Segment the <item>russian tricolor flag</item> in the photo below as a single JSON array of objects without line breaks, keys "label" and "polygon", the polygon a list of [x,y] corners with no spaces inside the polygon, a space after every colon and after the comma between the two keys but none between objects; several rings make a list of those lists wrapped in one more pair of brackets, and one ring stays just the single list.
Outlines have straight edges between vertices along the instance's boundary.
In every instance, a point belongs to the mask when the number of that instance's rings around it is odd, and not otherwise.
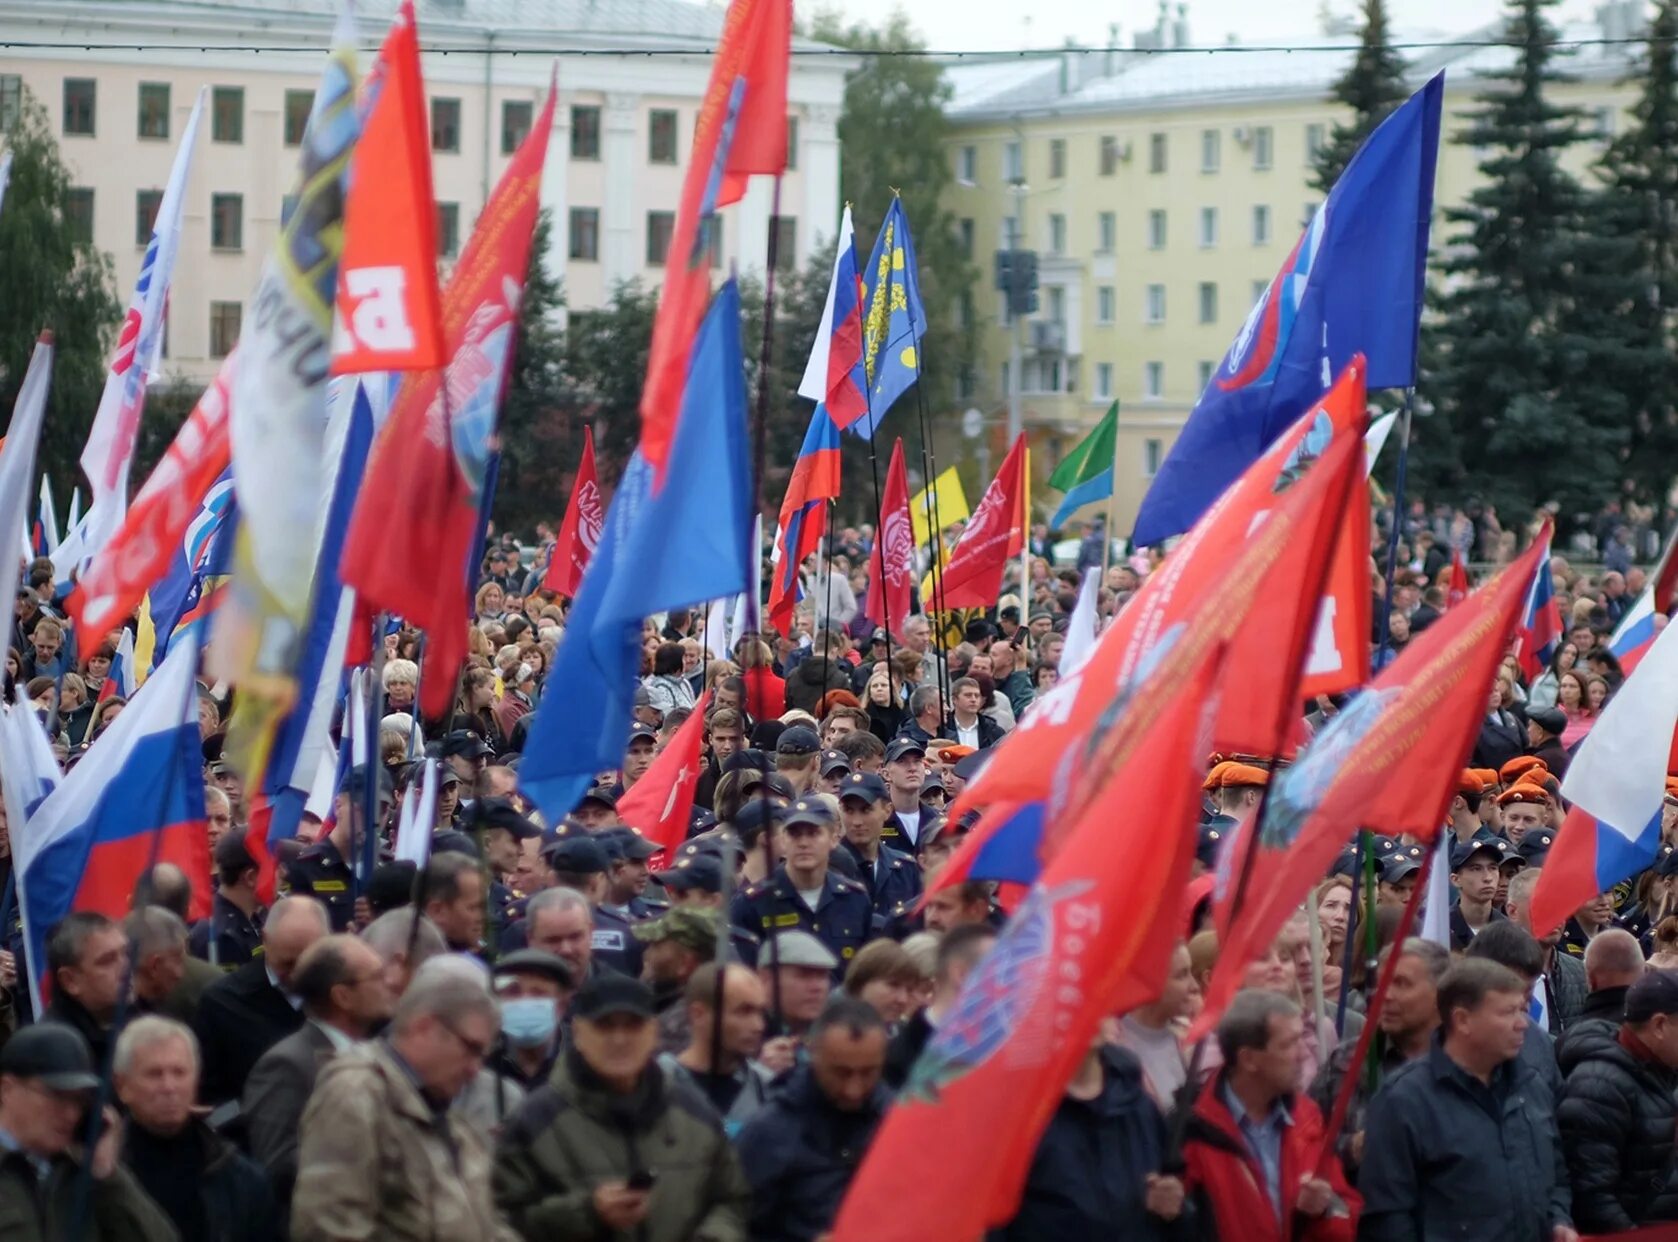
[{"label": "russian tricolor flag", "polygon": [[139,681],[133,634],[132,630],[125,627],[122,631],[107,674],[101,685],[97,700],[101,702],[120,695],[125,699],[132,699],[138,691]]},{"label": "russian tricolor flag", "polygon": [[839,495],[841,467],[839,430],[823,405],[816,406],[780,509],[774,572],[767,612],[769,621],[785,631],[799,596],[799,569],[802,561],[818,548],[826,523],[826,503]]},{"label": "russian tricolor flag", "polygon": [[1669,607],[1678,584],[1678,557],[1673,557],[1673,546],[1678,540],[1678,531],[1675,531],[1650,578],[1649,584],[1621,620],[1608,641],[1608,649],[1617,659],[1623,672],[1629,675],[1647,655],[1660,632],[1656,617]]},{"label": "russian tricolor flag", "polygon": [[828,415],[838,429],[848,428],[869,414],[868,388],[863,346],[862,302],[863,288],[855,246],[851,209],[846,205],[842,216],[831,282],[822,318],[798,393],[826,406]]},{"label": "russian tricolor flag", "polygon": [[1634,676],[1628,677],[1574,755],[1562,785],[1562,796],[1572,805],[1546,861],[1532,904],[1533,931],[1541,935],[1559,925],[1587,901],[1655,863],[1661,839],[1661,812],[1674,732],[1678,725],[1678,641],[1670,627],[1655,640]]},{"label": "russian tricolor flag", "polygon": [[1548,551],[1539,560],[1516,633],[1518,659],[1523,674],[1529,681],[1550,665],[1563,634],[1559,605],[1555,596]]},{"label": "russian tricolor flag", "polygon": [[45,943],[51,928],[72,911],[94,910],[119,919],[128,912],[134,885],[149,865],[165,861],[181,867],[193,884],[192,918],[208,916],[211,898],[209,846],[205,818],[196,686],[199,651],[194,645],[179,643],[84,758],[32,813],[13,844],[22,901],[25,948],[31,977],[37,988],[45,968]]}]

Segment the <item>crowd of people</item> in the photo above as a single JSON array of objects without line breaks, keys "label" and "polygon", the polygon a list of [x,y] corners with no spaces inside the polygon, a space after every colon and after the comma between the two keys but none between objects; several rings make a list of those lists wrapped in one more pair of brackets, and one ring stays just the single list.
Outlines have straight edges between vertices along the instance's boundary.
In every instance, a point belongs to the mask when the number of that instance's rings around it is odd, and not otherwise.
[{"label": "crowd of people", "polygon": [[[388,635],[378,761],[349,769],[328,812],[276,847],[278,891],[265,903],[263,867],[247,839],[251,800],[221,752],[230,705],[221,686],[199,687],[212,912],[193,922],[193,879],[167,863],[146,872],[123,921],[76,912],[50,932],[41,1013],[22,977],[17,899],[1,803],[0,1237],[134,1239],[526,1238],[806,1242],[825,1236],[882,1120],[1007,917],[993,884],[961,881],[924,896],[973,824],[944,810],[1057,680],[1083,568],[1099,573],[1098,614],[1122,610],[1158,561],[1113,558],[1097,525],[1078,531],[1078,566],[1055,568],[1047,530],[1031,532],[1027,581],[949,627],[917,613],[886,628],[864,617],[870,528],[844,528],[812,563],[790,633],[707,634],[703,612],[650,619],[625,755],[560,823],[545,822],[518,790],[530,714],[545,695],[569,602],[541,588],[551,531],[531,558],[503,537],[486,550],[458,700],[439,720],[418,716],[419,634]],[[1558,780],[1622,677],[1605,639],[1644,581],[1635,565],[1582,573],[1558,555],[1550,567],[1568,629],[1549,666],[1530,679],[1506,662],[1450,810],[1451,944],[1394,937],[1422,860],[1420,844],[1375,838],[1373,885],[1351,849],[1264,955],[1204,1041],[1185,1041],[1219,952],[1206,900],[1222,840],[1261,800],[1276,764],[1260,755],[1209,763],[1192,896],[1163,992],[1149,1004],[1105,1020],[1037,1147],[1017,1213],[994,1237],[1019,1242],[1123,1236],[1166,1239],[1566,1239],[1678,1218],[1678,852],[1678,781],[1666,802],[1667,852],[1650,872],[1586,905],[1555,936],[1533,937],[1529,898],[1565,813]],[[115,644],[77,666],[50,580],[38,568],[18,596],[6,680],[36,706],[62,763],[78,763],[124,701],[101,692]],[[1451,548],[1486,537],[1485,515],[1413,513],[1401,533],[1386,659],[1440,618]],[[663,851],[617,811],[708,692],[703,761],[687,843]],[[439,764],[428,862],[394,861],[394,826],[420,789],[423,756]],[[1398,956],[1367,1069],[1351,1064],[1379,963]],[[1344,1126],[1327,1122],[1347,1076],[1355,1080]],[[1327,697],[1307,706],[1309,731],[1343,705]],[[356,864],[366,832],[380,843],[370,875]]]}]

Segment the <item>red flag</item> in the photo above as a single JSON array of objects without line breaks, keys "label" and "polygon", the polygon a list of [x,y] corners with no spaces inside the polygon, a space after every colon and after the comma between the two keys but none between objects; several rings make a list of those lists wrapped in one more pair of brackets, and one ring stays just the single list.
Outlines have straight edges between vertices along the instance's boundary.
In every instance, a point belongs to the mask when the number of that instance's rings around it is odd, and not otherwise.
[{"label": "red flag", "polygon": [[469,611],[467,571],[476,532],[489,451],[517,327],[519,298],[529,266],[531,243],[539,208],[539,189],[557,91],[551,87],[542,114],[506,169],[453,273],[443,303],[450,358],[446,373],[437,370],[412,372],[405,379],[374,449],[346,538],[341,574],[373,610],[396,613],[427,631],[421,709],[428,717],[440,716],[449,706],[457,670],[465,656]]},{"label": "red flag", "polygon": [[1462,550],[1458,548],[1453,551],[1447,586],[1446,611],[1466,600],[1471,588],[1469,577]]},{"label": "red flag", "polygon": [[954,1008],[935,1033],[874,1139],[843,1203],[832,1233],[834,1242],[920,1242],[924,1239],[975,1239],[1013,1217],[1035,1148],[1074,1070],[1119,996],[1163,985],[1170,952],[1158,953],[1152,925],[1177,926],[1176,910],[1191,864],[1207,701],[1212,692],[1214,660],[1203,658],[1187,679],[1170,685],[1152,681],[1152,696],[1166,701],[1156,725],[1121,767],[1097,769],[1100,790],[1069,830],[1069,847],[1058,855],[966,983]]},{"label": "red flag", "polygon": [[592,428],[585,425],[583,452],[560,532],[542,584],[544,589],[574,597],[603,530],[605,509],[598,486]]},{"label": "red flag", "polygon": [[1408,834],[1427,843],[1439,834],[1460,773],[1472,751],[1487,708],[1487,694],[1506,651],[1538,560],[1547,554],[1547,538],[1541,538],[1500,576],[1414,639],[1373,684],[1353,698],[1271,788],[1260,838],[1248,845],[1250,825],[1245,823],[1223,847],[1223,867],[1215,891],[1220,950],[1196,1032],[1209,1031],[1240,986],[1246,966],[1271,943],[1359,826],[1388,835]]},{"label": "red flag", "polygon": [[[1300,699],[1352,690],[1369,681],[1372,593],[1370,527],[1370,491],[1366,466],[1352,481],[1321,604],[1318,609],[1314,636],[1299,688]],[[1352,401],[1363,402],[1365,398],[1351,390],[1341,390],[1337,417],[1355,418]],[[1361,357],[1352,363],[1358,370],[1360,387],[1365,374]],[[1348,373],[1342,372],[1341,383],[1349,383]]]},{"label": "red flag", "polygon": [[79,658],[85,660],[95,653],[110,631],[135,612],[145,594],[162,576],[200,510],[203,498],[231,461],[229,399],[236,352],[229,354],[128,510],[123,526],[87,567],[66,604],[75,621]]},{"label": "red flag", "polygon": [[671,854],[687,839],[699,775],[705,769],[701,756],[709,696],[708,691],[696,704],[691,714],[637,783],[619,799],[617,810],[619,819]]},{"label": "red flag", "polygon": [[750,174],[778,174],[785,169],[787,150],[787,85],[792,23],[792,0],[731,0],[694,130],[694,139],[667,256],[664,286],[654,325],[646,380],[641,399],[642,430],[640,448],[660,479],[674,433],[693,339],[710,300],[709,229],[704,226],[718,209],[741,199]]},{"label": "red flag", "polygon": [[[1040,701],[1000,746],[976,782],[964,789],[950,809],[952,816],[986,803],[1050,801],[1062,796],[1072,781],[1056,781],[1063,762],[1074,758],[1122,689],[1158,660],[1181,659],[1164,641],[1226,642],[1253,654],[1232,662],[1243,674],[1226,687],[1214,736],[1219,746],[1273,754],[1278,705],[1266,697],[1281,693],[1284,668],[1277,654],[1298,639],[1284,628],[1298,615],[1299,601],[1321,594],[1320,543],[1303,532],[1339,522],[1348,481],[1315,468],[1299,476],[1306,449],[1322,451],[1330,428],[1336,441],[1361,435],[1365,417],[1361,364],[1354,362],[1316,408],[1304,414],[1203,516],[1102,635],[1088,660]],[[1286,514],[1288,534],[1279,542],[1264,536]],[[1259,621],[1250,628],[1244,624],[1252,608],[1260,608]],[[1358,468],[1337,454],[1339,472]]]},{"label": "red flag", "polygon": [[1002,574],[1010,556],[1018,552],[1023,536],[1019,526],[1024,492],[1025,436],[1020,434],[968,522],[939,578],[933,612],[970,607],[988,608],[995,604],[1000,591]]},{"label": "red flag", "polygon": [[914,575],[915,546],[910,512],[902,440],[897,438],[890,461],[873,547],[870,556],[869,585],[864,610],[865,616],[891,632],[894,621],[900,627],[909,616]]},{"label": "red flag", "polygon": [[331,372],[335,374],[425,369],[441,367],[444,354],[436,270],[437,226],[427,123],[427,108],[412,0],[403,0],[363,92],[369,110],[353,155],[344,213],[344,251],[340,263]]}]

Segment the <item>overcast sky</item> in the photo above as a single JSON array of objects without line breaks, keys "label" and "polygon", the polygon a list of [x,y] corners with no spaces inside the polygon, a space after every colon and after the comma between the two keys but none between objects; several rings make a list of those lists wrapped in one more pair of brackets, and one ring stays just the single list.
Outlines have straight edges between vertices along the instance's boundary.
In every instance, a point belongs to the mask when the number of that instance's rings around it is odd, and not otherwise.
[{"label": "overcast sky", "polygon": [[[882,22],[895,8],[906,7],[932,48],[942,50],[1004,50],[1061,45],[1068,36],[1090,45],[1105,45],[1109,23],[1119,22],[1121,46],[1129,46],[1136,30],[1151,28],[1157,15],[1157,0],[1126,0],[1112,5],[1085,0],[1049,0],[1037,3],[1008,0],[917,0],[906,6],[899,0],[799,0],[800,8],[836,6],[849,18]],[[1191,43],[1197,46],[1224,43],[1232,34],[1249,43],[1315,34],[1315,7],[1309,3],[1265,5],[1246,0],[1189,0],[1188,13]],[[1403,34],[1422,29],[1451,33],[1464,33],[1495,18],[1503,6],[1496,0],[1389,0],[1389,18]],[[1590,0],[1566,0],[1553,15],[1555,20],[1589,18],[1594,7]],[[1353,0],[1329,0],[1332,12],[1351,14],[1359,8]]]}]

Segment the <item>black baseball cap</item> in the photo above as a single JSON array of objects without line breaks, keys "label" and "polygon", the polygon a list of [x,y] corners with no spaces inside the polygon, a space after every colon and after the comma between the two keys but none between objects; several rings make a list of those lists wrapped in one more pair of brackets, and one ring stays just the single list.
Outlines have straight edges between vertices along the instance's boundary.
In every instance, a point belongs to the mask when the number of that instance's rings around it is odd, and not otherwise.
[{"label": "black baseball cap", "polygon": [[569,1011],[573,1019],[587,1021],[620,1014],[627,1014],[650,1020],[657,1014],[652,990],[638,980],[618,973],[602,973],[585,983],[572,1000]]},{"label": "black baseball cap", "polygon": [[1657,1014],[1678,1015],[1678,973],[1664,970],[1648,970],[1629,987],[1625,999],[1625,1020],[1629,1023],[1644,1023]]},{"label": "black baseball cap", "polygon": [[678,891],[698,890],[709,893],[721,893],[723,871],[721,858],[713,852],[701,851],[681,858],[672,868],[655,873],[657,879],[669,890]]},{"label": "black baseball cap", "polygon": [[781,755],[800,756],[815,754],[821,750],[820,739],[816,731],[806,726],[792,726],[783,730],[776,744],[776,753]]},{"label": "black baseball cap", "polygon": [[900,736],[893,739],[887,746],[884,758],[884,762],[894,762],[911,753],[918,754],[924,757],[927,749],[923,744],[910,737]]},{"label": "black baseball cap", "polygon": [[0,1072],[39,1082],[50,1090],[64,1092],[93,1091],[100,1085],[88,1046],[83,1036],[71,1026],[47,1019],[22,1027],[0,1049]]},{"label": "black baseball cap", "polygon": [[622,858],[637,861],[646,861],[660,852],[661,847],[630,827],[622,826],[608,829],[596,834],[596,838],[617,851]]},{"label": "black baseball cap", "polygon": [[578,803],[578,807],[587,802],[594,802],[605,806],[615,811],[617,803],[617,797],[609,786],[598,785],[589,789],[581,798]]},{"label": "black baseball cap", "polygon": [[481,758],[488,757],[494,752],[479,734],[470,730],[455,730],[446,735],[438,742],[433,744],[438,749],[435,757],[444,758],[452,757]]},{"label": "black baseball cap", "polygon": [[[369,766],[364,764],[355,766],[349,769],[339,783],[337,792],[341,796],[348,796],[352,798],[363,798],[367,792],[369,780]],[[382,801],[389,801],[393,793],[392,782],[387,772],[382,765],[374,765],[371,770],[376,775],[378,795]]]},{"label": "black baseball cap", "polygon": [[608,854],[599,842],[591,837],[568,837],[543,848],[542,855],[552,870],[581,874],[604,873],[608,867]]},{"label": "black baseball cap", "polygon": [[841,771],[847,773],[851,772],[851,762],[848,756],[838,750],[830,749],[822,752],[822,756],[820,764],[820,775],[828,776]]},{"label": "black baseball cap", "polygon": [[644,739],[656,742],[658,735],[657,730],[643,722],[636,721],[631,727],[628,742],[632,746],[636,741]]},{"label": "black baseball cap", "polygon": [[730,822],[743,842],[749,845],[767,827],[772,828],[783,821],[786,810],[786,803],[780,799],[754,796],[746,800],[735,813]]},{"label": "black baseball cap", "polygon": [[259,865],[248,850],[245,833],[230,831],[219,840],[213,850],[213,861],[218,870],[245,870]]},{"label": "black baseball cap", "polygon": [[1482,853],[1490,855],[1497,864],[1501,865],[1509,850],[1508,844],[1500,839],[1491,840],[1477,838],[1454,847],[1451,857],[1451,867],[1453,871],[1458,871],[1472,858]]},{"label": "black baseball cap", "polygon": [[818,798],[798,799],[784,813],[781,821],[782,827],[789,827],[794,824],[806,824],[821,827],[831,827],[836,821],[828,802]]},{"label": "black baseball cap", "polygon": [[475,805],[474,816],[485,830],[503,828],[519,840],[537,839],[541,834],[541,829],[517,809],[509,799],[496,797],[480,799]]},{"label": "black baseball cap", "polygon": [[885,783],[877,774],[856,772],[850,774],[842,783],[838,792],[841,802],[848,798],[856,798],[863,799],[871,803],[886,800],[889,796]]}]

